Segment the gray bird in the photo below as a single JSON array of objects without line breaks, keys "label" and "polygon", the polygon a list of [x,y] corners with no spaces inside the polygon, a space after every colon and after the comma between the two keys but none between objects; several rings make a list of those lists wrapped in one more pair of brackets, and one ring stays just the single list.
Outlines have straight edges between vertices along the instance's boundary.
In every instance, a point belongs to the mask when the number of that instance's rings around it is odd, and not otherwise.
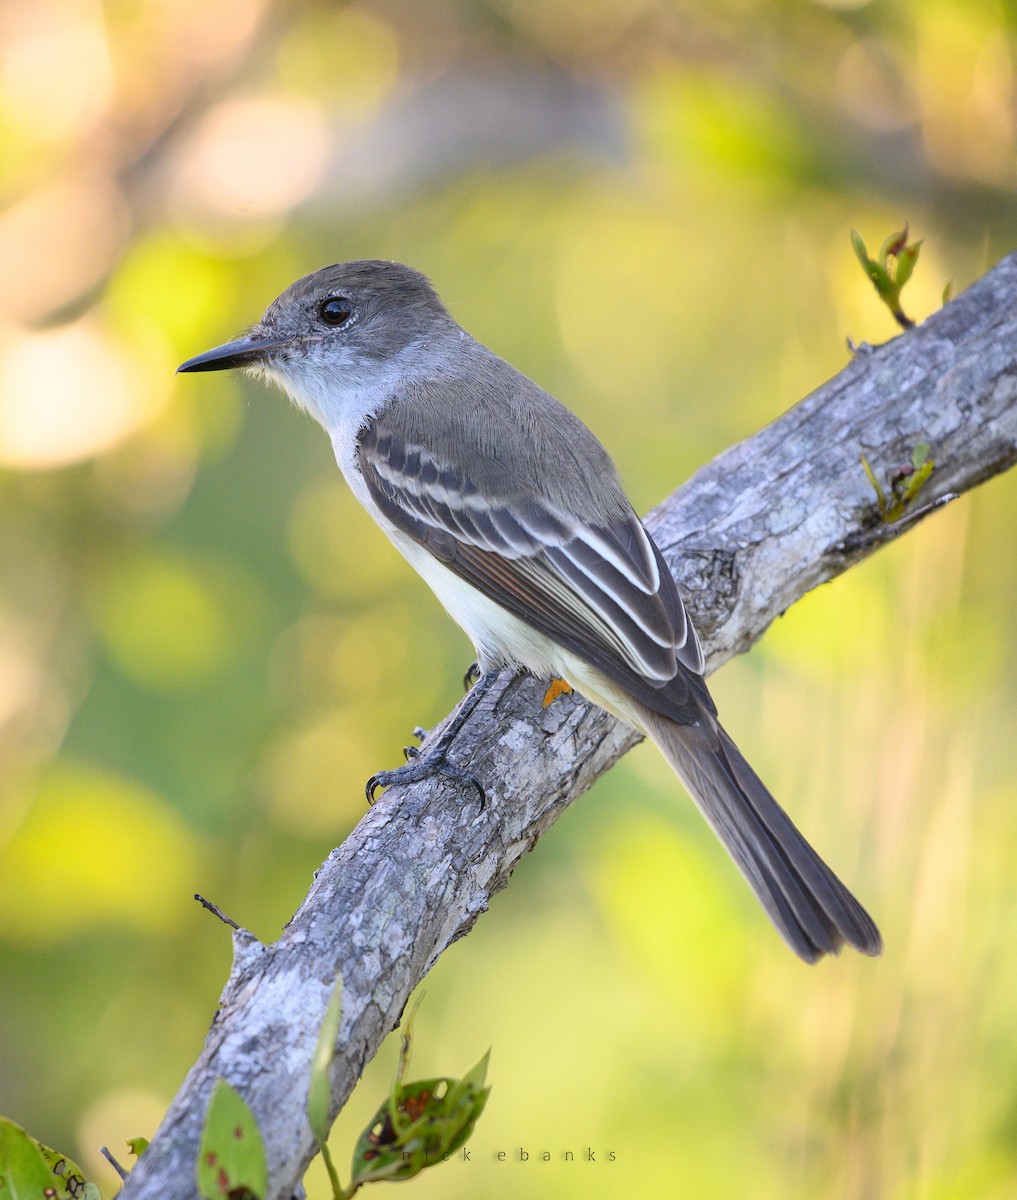
[{"label": "gray bird", "polygon": [[[273,302],[247,335],[184,362],[181,373],[243,367],[272,379],[329,433],[338,463],[354,494],[472,640],[483,675],[475,696],[500,667],[523,668],[541,679],[563,679],[592,701],[648,736],[662,751],[733,858],[777,928],[795,953],[810,963],[848,943],[869,956],[882,952],[881,936],[869,915],[803,838],[721,726],[705,683],[703,653],[677,587],[659,551],[626,497],[612,460],[593,434],[557,400],[465,332],[449,314],[426,277],[406,266],[382,261],[358,261],[326,267],[297,281]],[[434,754],[372,778],[368,789],[419,778],[435,768],[465,779],[444,757],[458,724],[450,725]]]}]

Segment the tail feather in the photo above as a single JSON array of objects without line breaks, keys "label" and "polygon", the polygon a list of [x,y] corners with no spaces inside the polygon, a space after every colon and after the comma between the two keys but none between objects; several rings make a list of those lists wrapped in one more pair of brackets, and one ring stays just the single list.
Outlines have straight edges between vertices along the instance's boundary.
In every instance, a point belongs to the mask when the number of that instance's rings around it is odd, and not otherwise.
[{"label": "tail feather", "polygon": [[645,730],[658,745],[745,876],[760,902],[790,947],[806,962],[814,962],[826,954],[837,954],[845,942],[871,956],[882,952],[882,938],[870,916],[806,841],[718,723],[704,712],[700,725],[680,725],[646,709],[643,714]]}]

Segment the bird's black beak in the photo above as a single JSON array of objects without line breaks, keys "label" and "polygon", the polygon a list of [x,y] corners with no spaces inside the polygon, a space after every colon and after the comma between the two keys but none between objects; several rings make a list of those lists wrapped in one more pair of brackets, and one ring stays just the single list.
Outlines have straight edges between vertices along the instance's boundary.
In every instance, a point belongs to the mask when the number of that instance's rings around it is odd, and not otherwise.
[{"label": "bird's black beak", "polygon": [[221,345],[187,360],[177,368],[177,373],[224,370],[256,364],[266,358],[270,352],[288,344],[289,339],[273,338],[259,338],[248,336]]}]

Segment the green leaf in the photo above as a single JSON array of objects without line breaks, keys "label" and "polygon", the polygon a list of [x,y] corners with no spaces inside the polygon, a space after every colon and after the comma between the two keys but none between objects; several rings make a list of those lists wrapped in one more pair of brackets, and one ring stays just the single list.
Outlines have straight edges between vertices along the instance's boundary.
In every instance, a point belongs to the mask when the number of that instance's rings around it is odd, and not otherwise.
[{"label": "green leaf", "polygon": [[852,245],[857,258],[864,269],[868,270],[870,261],[865,243],[862,237],[858,231],[853,229],[850,235]]},{"label": "green leaf", "polygon": [[898,256],[896,272],[894,277],[896,285],[899,289],[908,281],[918,260],[922,243],[919,241],[903,248]]},{"label": "green leaf", "polygon": [[878,507],[881,515],[885,520],[886,513],[888,509],[888,503],[886,495],[865,455],[860,453],[859,458],[868,479],[876,494]]},{"label": "green leaf", "polygon": [[0,1200],[45,1200],[50,1196],[56,1195],[53,1170],[43,1157],[39,1144],[19,1126],[5,1118],[0,1118]]},{"label": "green leaf", "polygon": [[[461,1083],[479,1090],[483,1089],[486,1081],[486,1076],[490,1058],[490,1050],[488,1050],[478,1063],[463,1077]],[[488,1087],[487,1092],[491,1091]]]},{"label": "green leaf", "polygon": [[337,981],[322,1023],[313,1059],[307,1104],[307,1112],[310,1126],[320,1147],[326,1140],[329,1130],[328,1120],[331,1097],[329,1070],[335,1054],[335,1048],[341,1016],[342,982],[341,976]]},{"label": "green leaf", "polygon": [[97,1185],[87,1182],[81,1169],[72,1160],[42,1144],[37,1142],[41,1154],[51,1171],[54,1179],[56,1190],[53,1194],[56,1200],[100,1200],[100,1194]]},{"label": "green leaf", "polygon": [[886,268],[870,259],[867,265],[867,272],[879,295],[886,301],[893,291],[894,287]]},{"label": "green leaf", "polygon": [[879,260],[885,267],[889,257],[898,257],[907,245],[907,240],[909,228],[906,222],[902,230],[891,234],[884,240],[879,253]]},{"label": "green leaf", "polygon": [[463,1145],[471,1133],[485,1106],[491,1090],[485,1085],[490,1056],[489,1049],[482,1058],[451,1090],[446,1106],[449,1111],[458,1114],[453,1123],[457,1128],[450,1128],[446,1153],[452,1153]]},{"label": "green leaf", "polygon": [[926,442],[919,442],[912,448],[909,465],[896,470],[890,478],[890,495],[883,489],[864,454],[859,455],[862,466],[876,494],[881,520],[886,524],[892,524],[902,518],[933,472],[936,464],[931,456],[931,445]]},{"label": "green leaf", "polygon": [[447,1158],[466,1142],[486,1104],[490,1089],[484,1086],[489,1055],[487,1053],[463,1079],[440,1077],[403,1084],[396,1080],[390,1095],[359,1138],[353,1154],[352,1181],[355,1187],[374,1179],[405,1180]]},{"label": "green leaf", "polygon": [[94,1183],[87,1182],[81,1169],[66,1156],[44,1145],[29,1135],[19,1125],[0,1117],[0,1200],[22,1200],[23,1196],[44,1197],[48,1200],[101,1200],[98,1188]]},{"label": "green leaf", "polygon": [[935,465],[933,460],[929,458],[923,464],[910,478],[907,483],[904,494],[903,501],[905,507],[914,500],[932,473]]},{"label": "green leaf", "polygon": [[250,1109],[234,1089],[221,1078],[216,1084],[209,1104],[196,1167],[196,1178],[199,1191],[204,1200],[265,1200],[267,1192],[267,1166],[261,1135]]},{"label": "green leaf", "polygon": [[[352,1162],[352,1184],[358,1185],[369,1180],[410,1178],[426,1166],[428,1157],[437,1150],[437,1140],[428,1137],[430,1121],[448,1090],[449,1079],[438,1077],[395,1087],[362,1133],[355,1147]],[[441,1161],[439,1153],[434,1161]]]}]

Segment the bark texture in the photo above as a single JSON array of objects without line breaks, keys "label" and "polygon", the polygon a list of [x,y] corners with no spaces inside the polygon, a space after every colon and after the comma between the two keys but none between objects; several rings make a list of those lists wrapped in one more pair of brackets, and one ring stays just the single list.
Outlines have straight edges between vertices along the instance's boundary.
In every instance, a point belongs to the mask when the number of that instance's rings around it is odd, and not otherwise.
[{"label": "bark texture", "polygon": [[[486,782],[487,806],[471,791],[441,778],[388,791],[316,873],[312,888],[278,941],[264,946],[243,929],[234,934],[235,961],[206,1042],[151,1145],[123,1187],[122,1200],[190,1200],[195,1196],[194,1163],[208,1096],[218,1076],[227,1079],[246,1097],[263,1131],[273,1200],[292,1196],[315,1149],[305,1110],[310,1064],[323,1015],[338,974],[343,978],[343,1012],[332,1075],[333,1111],[339,1110],[382,1040],[397,1024],[410,992],[450,943],[467,933],[520,860],[558,816],[637,740],[632,731],[571,695],[542,710],[545,682],[503,675],[461,731],[452,756]],[[907,463],[914,445],[929,441],[937,467],[914,505],[925,509],[1010,467],[1017,458],[1017,261],[1014,254],[920,327],[879,348],[858,353],[843,371],[765,429],[717,457],[652,513],[646,521],[687,597],[712,669],[759,638],[771,621],[811,588],[832,578],[915,522],[913,518],[884,526],[858,455],[863,451],[882,482]]]}]

